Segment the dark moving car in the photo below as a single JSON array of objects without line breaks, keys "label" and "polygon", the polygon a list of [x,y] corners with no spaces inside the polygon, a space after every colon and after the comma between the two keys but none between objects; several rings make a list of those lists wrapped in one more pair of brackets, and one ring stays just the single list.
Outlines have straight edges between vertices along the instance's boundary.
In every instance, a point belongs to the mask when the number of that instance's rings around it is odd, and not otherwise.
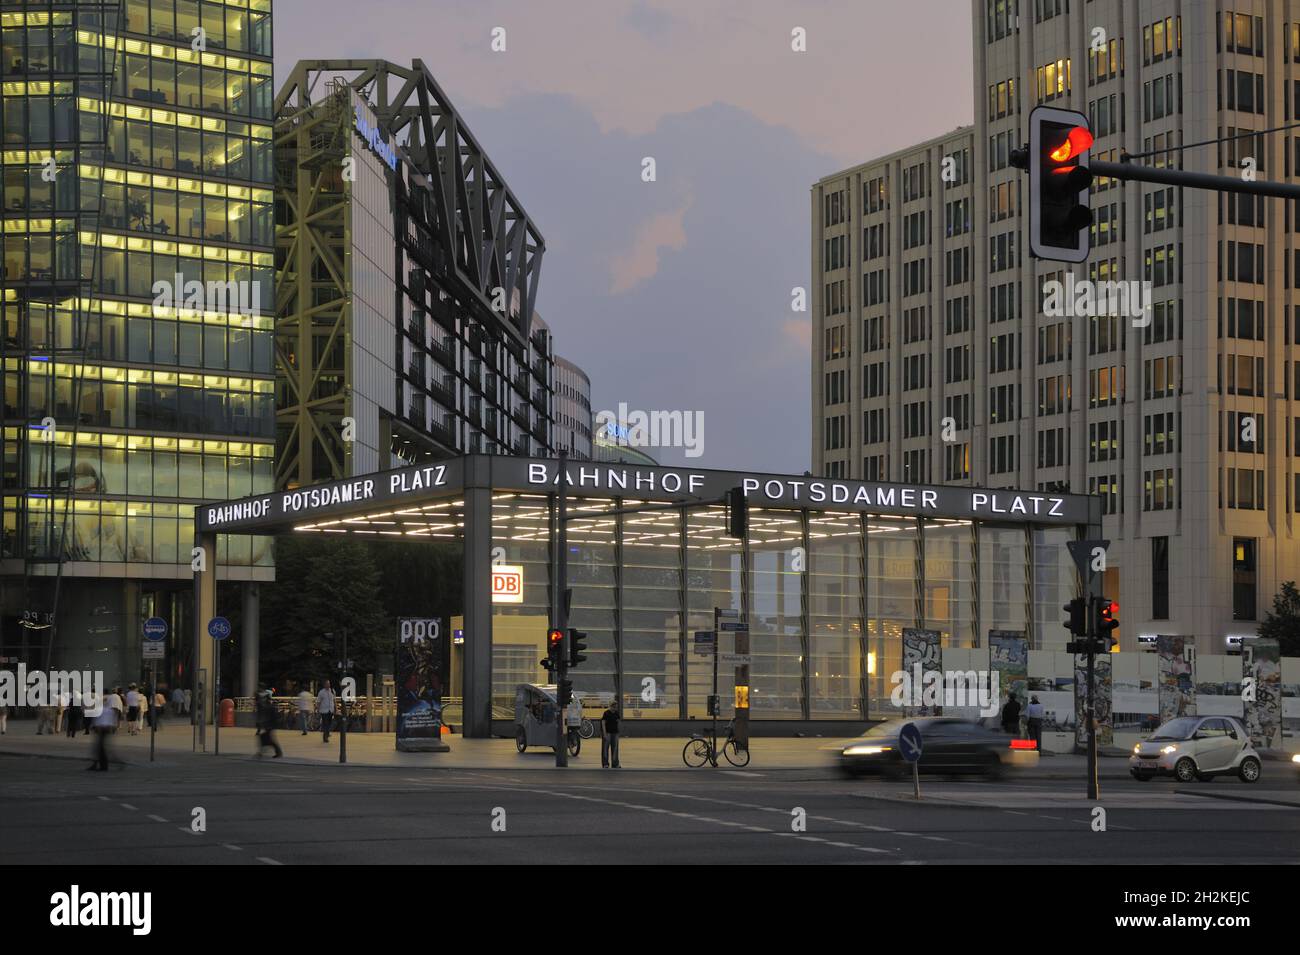
[{"label": "dark moving car", "polygon": [[901,756],[898,738],[902,726],[913,722],[921,732],[923,745],[918,769],[922,773],[954,774],[975,772],[997,777],[1010,765],[1020,765],[1036,762],[1038,755],[1030,740],[1013,740],[1005,734],[964,719],[945,717],[919,717],[887,720],[875,726],[841,750],[841,768],[850,775],[874,773],[894,778],[911,773],[911,768]]}]

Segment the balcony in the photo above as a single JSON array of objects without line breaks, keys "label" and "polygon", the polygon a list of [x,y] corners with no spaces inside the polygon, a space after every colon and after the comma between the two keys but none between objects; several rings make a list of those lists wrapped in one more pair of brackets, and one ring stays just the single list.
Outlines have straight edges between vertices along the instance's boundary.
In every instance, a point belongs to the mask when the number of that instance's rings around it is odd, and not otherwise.
[{"label": "balcony", "polygon": [[548,392],[544,389],[539,388],[533,392],[532,403],[538,410],[544,414],[548,407],[548,401],[549,397]]},{"label": "balcony", "polygon": [[522,429],[527,430],[530,426],[530,414],[527,406],[520,406],[513,409],[511,413],[511,417]]},{"label": "balcony", "polygon": [[449,377],[439,381],[436,377],[429,382],[429,389],[434,398],[444,405],[455,408],[456,402],[456,396],[454,379]]}]

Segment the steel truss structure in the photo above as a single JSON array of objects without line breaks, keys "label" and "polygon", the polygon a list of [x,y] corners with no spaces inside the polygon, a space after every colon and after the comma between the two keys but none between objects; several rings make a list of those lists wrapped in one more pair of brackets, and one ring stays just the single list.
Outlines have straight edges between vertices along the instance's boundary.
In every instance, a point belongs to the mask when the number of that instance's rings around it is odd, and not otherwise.
[{"label": "steel truss structure", "polygon": [[[432,250],[420,257],[477,325],[525,365],[529,343],[546,352],[548,335],[532,326],[544,244],[543,238],[421,59],[407,67],[381,60],[300,60],[276,97],[277,243],[276,347],[278,440],[276,486],[297,486],[347,474],[343,421],[349,414],[351,314],[346,251],[351,224],[349,195],[343,183],[342,164],[351,149],[350,91],[355,91],[374,111],[382,132],[416,171],[433,198]],[[446,454],[467,451],[433,422],[427,428]],[[545,441],[535,426],[530,434],[546,446]]]}]

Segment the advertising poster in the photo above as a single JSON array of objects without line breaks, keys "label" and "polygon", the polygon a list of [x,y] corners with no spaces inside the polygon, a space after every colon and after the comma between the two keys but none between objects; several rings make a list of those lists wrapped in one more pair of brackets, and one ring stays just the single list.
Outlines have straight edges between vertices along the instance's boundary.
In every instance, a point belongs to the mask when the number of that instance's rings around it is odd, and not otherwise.
[{"label": "advertising poster", "polygon": [[1253,745],[1259,748],[1281,748],[1282,700],[1280,643],[1275,638],[1256,638],[1243,642],[1243,692],[1247,693],[1253,688],[1253,700],[1247,696],[1245,700],[1245,721]]},{"label": "advertising poster", "polygon": [[1000,707],[1013,693],[1020,703],[1022,715],[1029,700],[1028,689],[1028,640],[1023,631],[989,630],[989,668],[999,674],[999,683],[1003,696]]},{"label": "advertising poster", "polygon": [[1184,636],[1157,635],[1158,671],[1158,694],[1160,723],[1165,722],[1176,717],[1196,715],[1196,689],[1190,660]]},{"label": "advertising poster", "polygon": [[[903,714],[909,716],[942,715],[942,706],[933,699],[927,700],[924,695],[926,673],[941,671],[940,632],[932,630],[905,628],[902,632],[902,663],[906,688],[911,692],[903,693],[904,701]],[[929,679],[936,681],[929,686],[939,688],[938,702],[942,700],[942,674]]]},{"label": "advertising poster", "polygon": [[[1113,745],[1114,729],[1112,707],[1112,661],[1109,654],[1099,654],[1095,660],[1094,684],[1095,688],[1095,705],[1094,712],[1097,722],[1097,740],[1099,749]],[[1077,655],[1074,659],[1075,675],[1075,711],[1087,715],[1087,658]],[[1075,729],[1075,742],[1078,749],[1087,750],[1088,726],[1086,719],[1079,719]]]},{"label": "advertising poster", "polygon": [[444,751],[449,748],[441,740],[443,679],[442,666],[442,621],[438,619],[414,618],[399,618],[394,680],[397,710],[396,733],[396,748],[400,751]]}]

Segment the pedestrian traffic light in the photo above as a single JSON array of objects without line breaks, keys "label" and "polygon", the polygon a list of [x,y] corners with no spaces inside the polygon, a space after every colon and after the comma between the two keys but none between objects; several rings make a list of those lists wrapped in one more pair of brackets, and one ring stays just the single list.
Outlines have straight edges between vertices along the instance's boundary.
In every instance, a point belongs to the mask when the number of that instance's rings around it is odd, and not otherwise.
[{"label": "pedestrian traffic light", "polygon": [[1110,652],[1117,644],[1117,639],[1111,636],[1111,632],[1117,629],[1120,624],[1116,616],[1119,609],[1119,603],[1106,597],[1098,597],[1094,605],[1095,617],[1094,629],[1097,640],[1097,653],[1103,653]]},{"label": "pedestrian traffic light", "polygon": [[548,630],[547,641],[547,661],[542,664],[549,671],[559,667],[563,659],[564,630],[556,628]]},{"label": "pedestrian traffic light", "polygon": [[727,535],[742,540],[746,537],[748,520],[747,507],[747,500],[742,487],[736,487],[727,492],[726,499],[728,528]]},{"label": "pedestrian traffic light", "polygon": [[583,652],[587,647],[586,641],[589,635],[585,632],[570,628],[568,667],[576,667],[588,658]]},{"label": "pedestrian traffic light", "polygon": [[558,683],[557,690],[557,695],[558,705],[562,708],[566,707],[573,701],[573,683],[567,680],[563,680]]},{"label": "pedestrian traffic light", "polygon": [[1030,138],[1027,154],[1015,157],[1026,164],[1029,172],[1029,206],[1030,254],[1038,258],[1067,262],[1083,262],[1089,254],[1092,217],[1088,191],[1092,180],[1088,154],[1093,138],[1087,117],[1080,112],[1038,106],[1030,113]]}]

